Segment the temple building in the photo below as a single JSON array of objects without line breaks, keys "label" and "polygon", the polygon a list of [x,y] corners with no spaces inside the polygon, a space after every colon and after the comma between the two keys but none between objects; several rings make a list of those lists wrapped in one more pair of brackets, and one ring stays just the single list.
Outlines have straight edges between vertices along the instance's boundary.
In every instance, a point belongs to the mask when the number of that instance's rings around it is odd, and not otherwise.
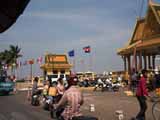
[{"label": "temple building", "polygon": [[67,76],[71,74],[70,73],[72,65],[70,64],[69,63],[67,57],[67,55],[59,54],[46,54],[45,57],[45,64],[42,65],[41,68],[44,72],[44,77],[45,79],[49,79],[53,81],[55,81],[59,78],[61,77],[62,78],[66,79]]},{"label": "temple building", "polygon": [[127,45],[127,46],[124,47],[118,50],[117,54],[121,56],[123,60],[124,64],[124,71],[131,72],[131,69],[134,68],[137,70],[146,69],[155,69],[155,59],[157,55],[160,55],[160,4],[155,3],[151,1],[149,1],[148,8],[146,14],[144,18],[138,18],[136,21],[135,27],[132,35]]}]

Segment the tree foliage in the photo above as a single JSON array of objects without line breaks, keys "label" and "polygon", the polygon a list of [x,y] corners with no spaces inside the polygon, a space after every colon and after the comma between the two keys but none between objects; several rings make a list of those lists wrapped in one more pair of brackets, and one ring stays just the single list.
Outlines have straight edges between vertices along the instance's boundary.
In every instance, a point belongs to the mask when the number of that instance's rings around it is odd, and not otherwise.
[{"label": "tree foliage", "polygon": [[8,65],[16,64],[17,63],[17,59],[20,57],[22,57],[21,53],[20,55],[21,48],[18,47],[18,45],[14,46],[15,45],[10,45],[8,50],[3,50],[5,51],[0,52],[0,66],[2,67],[3,64],[10,64]]}]

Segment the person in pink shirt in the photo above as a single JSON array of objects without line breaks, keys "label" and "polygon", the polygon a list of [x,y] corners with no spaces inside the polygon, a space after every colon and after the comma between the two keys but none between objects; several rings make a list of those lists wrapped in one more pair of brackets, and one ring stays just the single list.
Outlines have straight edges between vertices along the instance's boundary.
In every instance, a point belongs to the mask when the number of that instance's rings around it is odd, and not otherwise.
[{"label": "person in pink shirt", "polygon": [[63,80],[64,79],[60,78],[57,80],[57,84],[56,88],[58,92],[56,93],[58,93],[57,97],[57,101],[59,101],[63,95],[65,91],[64,82],[63,84]]},{"label": "person in pink shirt", "polygon": [[136,120],[145,120],[145,113],[147,109],[146,97],[149,95],[147,89],[146,82],[147,78],[146,80],[147,76],[147,71],[146,70],[142,70],[139,82],[137,88],[136,94],[137,98],[138,101],[140,106],[140,110],[136,117]]},{"label": "person in pink shirt", "polygon": [[54,107],[57,109],[61,107],[65,106],[63,112],[61,113],[61,117],[62,116],[64,120],[72,120],[72,118],[79,116],[81,116],[82,115],[80,111],[80,107],[83,103],[83,97],[82,93],[78,88],[76,85],[77,85],[78,79],[75,77],[71,77],[68,81],[68,85],[69,85],[67,90],[64,93],[61,99],[58,104],[57,103]]}]

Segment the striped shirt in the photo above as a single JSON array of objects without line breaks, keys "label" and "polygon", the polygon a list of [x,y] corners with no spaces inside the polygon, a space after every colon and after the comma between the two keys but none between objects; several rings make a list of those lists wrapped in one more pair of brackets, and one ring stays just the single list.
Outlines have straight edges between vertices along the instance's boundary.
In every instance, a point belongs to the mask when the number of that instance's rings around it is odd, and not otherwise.
[{"label": "striped shirt", "polygon": [[64,118],[64,120],[70,120],[73,118],[71,117],[77,116],[81,116],[82,114],[80,112],[80,107],[83,103],[83,98],[82,94],[79,89],[75,86],[71,86],[68,90],[65,91],[63,96],[62,97],[60,101],[57,105],[57,108],[61,106],[66,105],[64,110],[62,114],[62,115]]}]

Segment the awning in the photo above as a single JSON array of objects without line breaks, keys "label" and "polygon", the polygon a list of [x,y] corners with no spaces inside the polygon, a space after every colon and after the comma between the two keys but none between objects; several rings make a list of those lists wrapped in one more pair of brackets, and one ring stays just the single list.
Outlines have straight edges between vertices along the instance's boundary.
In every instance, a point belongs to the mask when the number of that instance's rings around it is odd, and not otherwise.
[{"label": "awning", "polygon": [[137,51],[142,50],[149,50],[150,52],[154,49],[151,48],[160,47],[160,38],[158,37],[155,38],[153,38],[149,40],[138,41],[121,49],[119,49],[117,53],[120,55],[130,54],[134,54],[133,53],[134,48],[135,46]]}]

